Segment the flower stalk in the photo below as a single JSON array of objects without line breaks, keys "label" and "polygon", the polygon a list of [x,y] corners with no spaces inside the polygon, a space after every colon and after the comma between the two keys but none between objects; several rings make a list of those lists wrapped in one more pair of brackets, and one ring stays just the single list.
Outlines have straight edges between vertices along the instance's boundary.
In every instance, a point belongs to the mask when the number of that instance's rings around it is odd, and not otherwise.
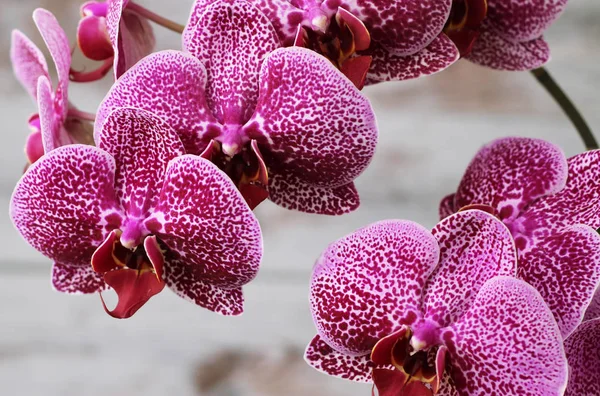
[{"label": "flower stalk", "polygon": [[544,67],[540,67],[531,71],[540,84],[541,84],[554,99],[568,117],[575,127],[582,139],[585,145],[587,150],[599,149],[599,145],[586,121],[570,99],[549,73]]},{"label": "flower stalk", "polygon": [[185,26],[177,23],[161,16],[149,10],[138,4],[131,2],[127,4],[127,8],[152,21],[159,25],[164,27],[179,34],[183,33]]}]

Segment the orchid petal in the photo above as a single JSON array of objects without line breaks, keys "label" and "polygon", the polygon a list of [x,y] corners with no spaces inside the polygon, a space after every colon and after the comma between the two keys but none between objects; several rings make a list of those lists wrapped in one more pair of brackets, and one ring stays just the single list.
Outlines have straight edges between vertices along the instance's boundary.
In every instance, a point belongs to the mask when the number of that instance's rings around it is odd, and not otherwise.
[{"label": "orchid petal", "polygon": [[593,150],[575,156],[568,159],[568,176],[565,187],[555,194],[542,198],[531,205],[522,216],[522,222],[526,225],[530,223],[536,225],[535,233],[531,237],[539,241],[554,231],[570,225],[584,224],[596,229],[600,229],[600,150]]},{"label": "orchid petal", "polygon": [[584,321],[591,320],[600,317],[600,286],[599,286],[596,291],[592,300],[586,311],[584,318]]},{"label": "orchid petal", "polygon": [[428,230],[415,223],[407,221],[383,221],[359,230],[331,244],[318,260],[314,268],[311,286],[311,309],[318,333],[325,342],[337,351],[354,356],[369,353],[379,339],[397,330],[401,325],[415,320],[421,304],[421,291],[427,278],[438,262],[439,250],[437,242]]},{"label": "orchid petal", "polygon": [[564,347],[571,370],[568,384],[565,396],[595,395],[600,394],[600,319],[595,319],[584,323],[579,326],[574,333],[565,340]]},{"label": "orchid petal", "polygon": [[104,281],[102,276],[93,271],[91,265],[68,265],[55,262],[52,268],[52,285],[54,289],[60,292],[70,294],[91,294],[106,290],[108,287]]},{"label": "orchid petal", "polygon": [[539,291],[553,313],[561,331],[563,338],[567,337],[579,324],[582,320],[585,312],[593,297],[596,290],[600,285],[600,236],[593,228],[582,225],[575,225],[562,230],[546,238],[529,253],[521,255],[519,266],[519,277],[527,282]]},{"label": "orchid petal", "polygon": [[18,30],[12,31],[12,37],[10,55],[14,73],[17,79],[33,99],[37,101],[37,89],[38,79],[42,76],[49,78],[48,67],[42,52],[31,40]]},{"label": "orchid petal", "polygon": [[426,47],[440,34],[449,16],[453,0],[401,0],[397,1],[381,0],[366,1],[358,0],[325,0],[323,5],[337,11],[338,6],[345,8],[364,22],[368,29],[374,42],[379,42],[392,53],[399,56],[412,55]]},{"label": "orchid petal", "polygon": [[497,277],[488,281],[480,290],[474,302],[464,316],[452,326],[451,330],[442,335],[450,353],[451,375],[459,394],[470,394],[481,393],[486,394],[561,395],[567,384],[568,368],[562,344],[562,338],[553,316],[540,295],[535,289],[523,281],[509,277]]},{"label": "orchid petal", "polygon": [[151,53],[155,45],[155,39],[152,28],[147,20],[134,12],[125,9],[128,0],[110,0],[106,19],[108,32],[114,51],[114,67],[115,79],[121,76],[145,56]]},{"label": "orchid petal", "polygon": [[353,356],[335,351],[318,335],[315,336],[306,349],[304,357],[306,362],[315,369],[323,373],[333,376],[357,382],[367,383],[371,382],[371,376],[374,365],[369,358],[369,354],[358,356]]},{"label": "orchid petal", "polygon": [[155,115],[144,110],[131,108],[118,108],[107,117],[98,140],[98,147],[115,157],[116,167],[115,189],[117,198],[129,218],[145,218],[158,202],[165,174],[169,161],[185,153],[183,146],[176,132],[167,124]]},{"label": "orchid petal", "polygon": [[[258,0],[253,2],[269,20],[277,33],[281,42],[287,47],[292,45],[299,27],[303,22],[310,23],[306,19],[307,14],[303,8],[312,1],[296,0],[292,2],[288,0]],[[200,9],[201,3],[206,3],[208,0],[197,0],[196,9]]]},{"label": "orchid petal", "polygon": [[260,97],[254,116],[244,127],[245,134],[256,139],[260,144],[266,141],[271,158],[265,162],[276,169],[281,177],[292,177],[288,182],[298,180],[309,185],[332,188],[343,186],[353,181],[368,165],[374,153],[377,137],[377,128],[374,114],[369,102],[328,60],[312,51],[302,48],[295,47],[276,50],[269,55],[262,68]]},{"label": "orchid petal", "polygon": [[112,229],[119,226],[119,219],[113,185],[114,185],[115,160],[107,153],[97,148],[80,145],[69,145],[53,150],[31,166],[16,186],[11,201],[10,213],[14,225],[28,243],[48,257],[64,265],[81,266],[90,266],[91,256]]},{"label": "orchid petal", "polygon": [[256,7],[244,0],[213,1],[199,19],[195,29],[184,49],[200,60],[207,70],[207,82],[206,95],[209,108],[220,123],[225,124],[240,125],[246,122],[253,114],[258,98],[260,69],[265,56],[281,46],[277,36],[268,19]]},{"label": "orchid petal", "polygon": [[488,205],[496,209],[503,220],[512,220],[519,216],[526,207],[538,198],[554,194],[561,190],[565,184],[567,176],[567,164],[562,149],[544,140],[525,138],[501,138],[483,147],[469,165],[460,183],[455,199],[455,208],[459,209],[465,206],[475,204],[483,204]]},{"label": "orchid petal", "polygon": [[502,36],[508,40],[514,42],[523,42],[533,40],[539,38],[561,14],[564,10],[567,4],[567,0],[551,0],[531,1],[509,0],[487,0],[488,12],[488,18],[496,31]]},{"label": "orchid petal", "polygon": [[35,9],[33,16],[34,20],[45,42],[54,61],[56,67],[58,78],[58,85],[55,96],[55,105],[63,120],[66,118],[68,107],[68,87],[71,62],[71,52],[69,40],[66,34],[53,14],[46,10],[42,9]]},{"label": "orchid petal", "polygon": [[454,44],[446,35],[442,34],[437,37],[425,48],[411,55],[399,56],[392,53],[384,47],[376,43],[372,44],[370,49],[360,53],[372,56],[373,60],[367,78],[367,84],[373,84],[381,82],[400,80],[398,81],[413,79],[437,73],[446,69],[459,59],[460,55]]},{"label": "orchid petal", "polygon": [[480,30],[480,34],[474,44],[470,53],[465,57],[470,61],[479,65],[498,70],[515,71],[521,71],[532,70],[540,67],[547,63],[550,59],[550,50],[548,45],[542,37],[529,41],[518,43],[511,42],[503,38],[490,28],[489,24],[484,21]]},{"label": "orchid petal", "polygon": [[302,182],[299,178],[292,174],[282,175],[271,171],[269,179],[269,199],[274,203],[288,209],[301,211],[306,213],[310,213],[330,215],[340,215],[354,211],[359,207],[360,201],[359,196],[353,182],[339,187],[331,188],[313,186]]},{"label": "orchid petal", "polygon": [[114,53],[106,27],[106,18],[93,15],[90,15],[83,18],[79,23],[77,31],[77,39],[79,47],[84,55],[91,60],[102,61],[113,57]]},{"label": "orchid petal", "polygon": [[454,193],[448,195],[441,200],[438,211],[440,220],[442,220],[456,212],[454,205],[455,198],[455,194]]},{"label": "orchid petal", "polygon": [[72,143],[66,131],[63,126],[60,114],[56,113],[54,105],[54,98],[50,81],[45,77],[40,77],[38,84],[38,95],[37,100],[38,104],[40,128],[42,140],[42,144],[46,153],[51,151],[61,146]]},{"label": "orchid petal", "polygon": [[190,55],[177,51],[162,51],[148,56],[126,72],[113,86],[101,104],[98,111],[94,130],[96,142],[107,116],[117,107],[136,107],[153,113],[177,131],[188,153],[197,154],[203,151],[212,138],[207,135],[211,128],[215,128],[215,119],[207,108],[204,91],[206,83],[206,72],[202,63]]},{"label": "orchid petal", "polygon": [[188,264],[173,257],[168,252],[167,254],[164,279],[167,286],[179,296],[197,305],[214,312],[226,316],[237,316],[243,314],[244,298],[241,286],[227,289],[216,286],[209,280],[201,280],[202,278],[197,276]]},{"label": "orchid petal", "polygon": [[423,305],[427,317],[432,319],[442,326],[448,326],[462,316],[471,306],[479,290],[489,279],[500,275],[515,276],[517,271],[517,260],[516,249],[510,232],[504,224],[492,215],[478,210],[467,210],[448,217],[435,226],[432,232],[440,247],[440,262],[428,280],[424,290]]},{"label": "orchid petal", "polygon": [[[147,227],[163,242],[169,247],[174,256],[189,272],[195,279],[221,288],[230,289],[237,288],[247,283],[256,276],[262,255],[262,237],[258,222],[241,195],[227,175],[210,162],[202,158],[189,155],[185,155],[172,160],[168,167],[155,215],[146,222]],[[177,291],[184,288],[180,285],[175,285]],[[185,186],[193,186],[193,188],[181,188]],[[171,284],[176,281],[172,277]]]}]

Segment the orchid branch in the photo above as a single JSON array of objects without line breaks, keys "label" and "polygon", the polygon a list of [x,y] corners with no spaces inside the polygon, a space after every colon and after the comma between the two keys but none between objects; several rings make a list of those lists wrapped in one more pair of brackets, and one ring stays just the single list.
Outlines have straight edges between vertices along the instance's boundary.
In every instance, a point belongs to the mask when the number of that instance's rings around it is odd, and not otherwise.
[{"label": "orchid branch", "polygon": [[159,15],[151,11],[136,3],[131,2],[126,5],[128,9],[135,12],[144,17],[170,30],[180,34],[184,32],[185,26],[177,23]]},{"label": "orchid branch", "polygon": [[590,128],[581,114],[577,109],[573,103],[544,67],[540,67],[531,71],[538,81],[548,92],[555,100],[574,125],[588,150],[598,149],[599,145]]}]

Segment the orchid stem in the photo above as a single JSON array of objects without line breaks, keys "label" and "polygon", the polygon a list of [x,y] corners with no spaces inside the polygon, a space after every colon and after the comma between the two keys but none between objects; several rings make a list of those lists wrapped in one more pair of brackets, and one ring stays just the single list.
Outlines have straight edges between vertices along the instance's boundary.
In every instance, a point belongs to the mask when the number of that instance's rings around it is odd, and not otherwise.
[{"label": "orchid stem", "polygon": [[177,23],[161,16],[149,10],[138,4],[131,2],[127,3],[127,9],[131,10],[148,19],[164,27],[177,33],[183,33],[185,26]]},{"label": "orchid stem", "polygon": [[540,83],[554,99],[568,117],[575,127],[582,139],[585,145],[587,150],[593,150],[599,148],[598,142],[593,135],[591,130],[583,117],[569,98],[556,82],[545,68],[542,67],[532,70],[532,73]]}]

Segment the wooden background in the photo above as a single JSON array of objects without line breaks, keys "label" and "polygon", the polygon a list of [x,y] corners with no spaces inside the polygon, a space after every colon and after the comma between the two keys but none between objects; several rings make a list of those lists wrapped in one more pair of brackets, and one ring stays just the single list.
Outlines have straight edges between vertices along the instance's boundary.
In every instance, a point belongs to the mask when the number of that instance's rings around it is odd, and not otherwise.
[{"label": "wooden background", "polygon": [[[262,270],[254,283],[247,287],[247,311],[241,318],[224,318],[193,306],[166,291],[156,297],[130,320],[118,321],[104,314],[97,296],[76,297],[58,294],[51,289],[49,279],[50,262],[24,243],[11,225],[7,215],[9,196],[24,166],[23,145],[27,132],[27,118],[35,108],[13,77],[8,58],[10,31],[17,27],[42,45],[30,17],[34,7],[42,6],[53,11],[73,38],[78,16],[77,0],[3,0],[0,9],[0,62],[2,142],[0,149],[0,215],[0,378],[1,394],[58,396],[83,395],[307,395],[369,395],[370,388],[319,375],[306,367],[301,359],[303,348],[315,332],[308,308],[308,283],[313,262],[328,243],[364,225],[386,218],[412,219],[430,227],[436,223],[438,199],[454,189],[473,154],[483,144],[498,136],[518,135],[545,138],[561,146],[571,156],[584,148],[563,114],[530,75],[495,72],[462,62],[441,74],[416,81],[389,84],[366,89],[377,113],[381,132],[379,148],[370,168],[359,179],[357,185],[364,203],[354,214],[336,218],[316,216],[287,211],[265,202],[258,210],[265,238],[265,252]],[[570,8],[547,34],[555,57],[548,67],[585,114],[592,127],[600,134],[600,5],[596,0],[572,0]],[[93,111],[107,90],[110,80],[97,84],[72,86],[71,101],[86,110]],[[191,0],[139,0],[144,5],[184,24]],[[180,47],[178,36],[157,26],[159,49]]]}]

